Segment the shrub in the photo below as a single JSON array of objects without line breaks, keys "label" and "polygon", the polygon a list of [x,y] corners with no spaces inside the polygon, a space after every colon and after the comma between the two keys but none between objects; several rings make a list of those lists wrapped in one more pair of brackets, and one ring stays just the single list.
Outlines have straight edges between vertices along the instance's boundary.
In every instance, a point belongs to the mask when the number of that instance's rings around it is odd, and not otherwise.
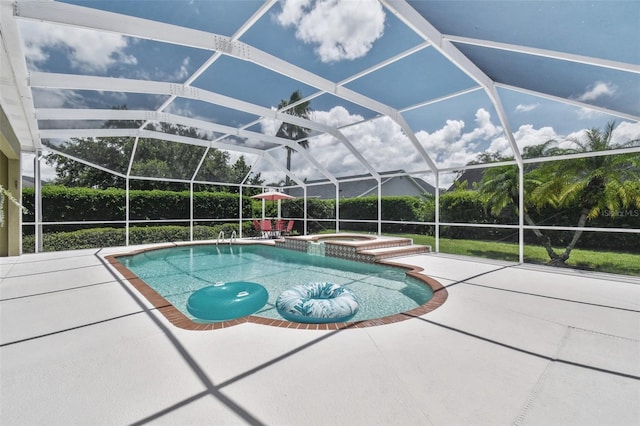
[{"label": "shrub", "polygon": [[[125,221],[125,191],[121,189],[96,190],[88,188],[69,188],[58,186],[44,186],[42,190],[44,222],[78,221]],[[165,219],[188,219],[190,214],[190,195],[188,191],[179,192],[131,190],[130,195],[130,214],[132,220],[150,220],[147,227],[141,224],[131,228],[130,243],[180,241],[189,240],[188,226],[157,226],[153,221]],[[382,220],[398,222],[384,225],[384,232],[397,233],[432,234],[433,226],[408,224],[408,222],[427,222],[435,220],[435,203],[433,197],[394,196],[381,198]],[[124,224],[111,224],[109,228],[93,228],[93,224],[80,225],[46,225],[43,243],[48,251],[75,248],[116,246],[124,244]],[[517,224],[517,217],[513,208],[507,209],[498,217],[492,216],[486,209],[478,193],[471,190],[458,190],[440,195],[440,221],[455,223],[502,224]],[[227,219],[239,217],[238,195],[224,192],[199,192],[193,194],[195,219]],[[376,232],[377,224],[357,222],[361,220],[377,220],[377,197],[340,198],[341,229],[356,231]],[[580,248],[640,250],[640,239],[636,233],[608,233],[604,239],[602,233],[584,232],[576,246]],[[441,237],[513,242],[518,240],[518,230],[491,228],[449,227],[442,226],[440,232]],[[335,229],[335,200],[307,199],[307,232],[314,233]],[[537,225],[576,226],[580,207],[559,210],[549,206],[528,212]],[[632,209],[623,216],[614,217],[605,215],[588,222],[586,226],[640,228],[640,212]],[[221,229],[228,237],[238,224],[194,227],[194,240],[216,238]],[[304,218],[304,200],[299,198],[282,202],[282,217],[300,219]],[[243,196],[243,218],[262,217],[262,201]],[[24,222],[34,222],[34,188],[24,188],[22,203],[29,211],[23,217]],[[568,244],[573,235],[573,231],[544,232],[551,236],[554,245],[560,246]],[[33,226],[24,226],[24,252],[33,251]],[[275,217],[277,213],[277,202],[266,202],[266,216]],[[244,235],[253,237],[256,233],[250,223],[242,229]],[[304,232],[302,220],[296,220],[294,231],[300,234]],[[530,231],[525,231],[525,241],[537,241]],[[88,231],[77,235],[69,231]],[[94,229],[97,235],[90,235]]]},{"label": "shrub", "polygon": [[[124,246],[126,242],[125,228],[93,228],[67,232],[52,232],[43,234],[43,251],[55,251],[119,246]],[[181,241],[189,241],[189,227],[183,226],[150,226],[146,227],[131,227],[129,237],[131,245],[140,244]],[[212,226],[194,226],[193,233],[193,240],[211,240],[216,239],[222,230],[226,238],[230,237],[234,231],[239,234],[237,224],[223,224]],[[35,235],[23,235],[23,252],[30,253],[35,252]],[[253,235],[253,228],[251,223],[243,223],[243,235]]]},{"label": "shrub", "polygon": [[[452,223],[493,224],[510,223],[509,216],[503,217],[496,217],[487,212],[478,192],[471,190],[458,190],[443,194],[440,198],[440,221]],[[517,230],[510,229],[461,227],[449,226],[443,226],[440,231],[440,235],[445,238],[490,240],[513,241],[517,242],[518,238],[518,234]]]},{"label": "shrub", "polygon": [[[98,190],[89,188],[69,188],[61,186],[44,186],[42,190],[43,222],[88,221],[126,221],[126,192],[121,189]],[[153,190],[149,191],[134,190],[130,192],[130,220],[190,219],[190,193],[186,191],[180,192]],[[222,192],[202,192],[194,194],[194,217],[202,219],[226,219],[239,217],[238,195]],[[34,188],[24,188],[23,193],[23,203],[29,212],[23,215],[23,222],[35,222]],[[53,232],[75,230],[92,227],[96,225],[47,225],[47,231]],[[251,217],[251,199],[244,196],[243,209],[243,217]],[[33,232],[33,228],[23,231],[28,234]]]}]

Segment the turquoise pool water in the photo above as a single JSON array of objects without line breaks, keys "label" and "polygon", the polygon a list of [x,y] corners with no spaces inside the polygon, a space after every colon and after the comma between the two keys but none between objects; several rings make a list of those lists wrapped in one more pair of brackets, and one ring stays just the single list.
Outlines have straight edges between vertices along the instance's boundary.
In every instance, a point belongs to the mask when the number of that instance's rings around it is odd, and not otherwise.
[{"label": "turquoise pool water", "polygon": [[408,311],[424,304],[432,298],[433,290],[421,281],[406,275],[404,269],[383,265],[349,261],[332,257],[316,256],[301,252],[262,245],[195,245],[148,251],[130,256],[119,256],[120,262],[134,273],[185,315],[195,322],[211,322],[199,320],[189,313],[186,307],[189,296],[195,291],[218,282],[247,281],[258,283],[268,290],[268,303],[253,315],[266,318],[282,319],[275,308],[275,301],[281,292],[296,285],[317,282],[329,282],[345,286],[355,293],[360,303],[360,309],[352,321],[374,319]]}]

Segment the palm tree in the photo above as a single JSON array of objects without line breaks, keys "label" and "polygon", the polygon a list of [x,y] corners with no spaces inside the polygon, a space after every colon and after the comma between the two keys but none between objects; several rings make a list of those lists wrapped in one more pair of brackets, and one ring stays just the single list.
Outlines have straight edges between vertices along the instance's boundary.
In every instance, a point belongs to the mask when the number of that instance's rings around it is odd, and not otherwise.
[{"label": "palm tree", "polygon": [[[606,213],[614,218],[621,210],[631,207],[640,207],[640,154],[610,155],[590,156],[554,162],[543,166],[547,179],[531,192],[531,197],[536,205],[549,204],[558,208],[578,205],[581,209],[577,227],[584,227],[587,221],[595,219]],[[613,145],[612,138],[616,123],[612,121],[607,124],[603,130],[593,128],[586,131],[586,140],[575,138],[568,139],[576,147],[562,150],[563,154],[578,154],[592,152],[606,151],[634,146],[640,144],[640,139],[634,139],[619,145]],[[565,263],[583,231],[577,230],[563,253],[557,258],[555,263]]]},{"label": "palm tree", "polygon": [[[498,216],[509,206],[513,206],[518,213],[519,199],[519,171],[517,165],[488,168],[484,170],[482,179],[478,188],[483,202],[493,215]],[[523,214],[525,222],[532,227],[537,225],[529,214],[530,210],[539,206],[533,203],[532,198],[526,196],[541,184],[544,178],[544,173],[535,166],[524,164],[524,190],[525,196]],[[547,155],[554,150],[550,147],[552,140],[542,144],[525,148],[522,155],[523,158],[533,158]],[[558,258],[552,247],[550,238],[546,236],[536,228],[532,229],[552,260]]]},{"label": "palm tree", "polygon": [[[297,90],[290,95],[289,100],[281,100],[277,107],[279,111],[281,110],[288,114],[307,119],[309,119],[311,109],[308,101],[301,102],[302,96],[301,91]],[[276,136],[296,141],[302,148],[307,149],[309,145],[307,138],[310,130],[287,122],[283,122],[277,131]],[[289,172],[291,169],[291,157],[294,150],[290,147],[286,146],[287,154],[287,158],[286,167]],[[286,187],[290,184],[290,179],[287,174],[285,182]]]},{"label": "palm tree", "polygon": [[[640,208],[640,155],[636,154],[609,155],[584,157],[543,163],[536,166],[525,165],[524,186],[524,219],[530,226],[537,226],[527,212],[533,208],[541,208],[547,205],[557,208],[569,208],[577,206],[581,209],[577,225],[581,229],[587,222],[605,214],[605,212],[614,217],[623,209],[635,206]],[[518,169],[512,165],[486,169],[479,188],[486,206],[496,215],[510,205],[518,206]],[[612,146],[612,136],[616,122],[609,122],[604,130],[592,129],[586,131],[586,140],[570,139],[575,148],[563,149],[552,146],[558,142],[552,140],[524,151],[523,158],[528,158],[562,154],[574,154],[601,151],[627,147],[638,144],[639,140],[632,140],[620,145]],[[548,253],[552,264],[563,265],[569,257],[583,231],[577,230],[563,252],[559,254],[552,249],[550,238],[537,229],[532,229]]]}]

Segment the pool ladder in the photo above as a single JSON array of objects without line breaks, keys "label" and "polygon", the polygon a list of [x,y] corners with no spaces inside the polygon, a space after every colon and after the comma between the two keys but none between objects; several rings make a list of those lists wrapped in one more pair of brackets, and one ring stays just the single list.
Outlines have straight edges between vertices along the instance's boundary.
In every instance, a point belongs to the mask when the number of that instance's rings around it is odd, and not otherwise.
[{"label": "pool ladder", "polygon": [[[225,231],[221,230],[218,235],[216,242],[216,245],[217,247],[221,240],[224,242],[225,237],[224,232]],[[233,244],[236,241],[237,237],[236,231],[234,229],[229,240],[229,245]]]}]

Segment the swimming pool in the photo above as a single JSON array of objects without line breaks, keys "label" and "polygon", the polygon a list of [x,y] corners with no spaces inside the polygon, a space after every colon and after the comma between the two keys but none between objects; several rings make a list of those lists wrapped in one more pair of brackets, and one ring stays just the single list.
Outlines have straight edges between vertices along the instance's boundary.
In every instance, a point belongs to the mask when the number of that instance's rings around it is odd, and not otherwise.
[{"label": "swimming pool", "polygon": [[[281,292],[297,285],[318,282],[330,282],[344,286],[355,293],[360,303],[360,309],[349,323],[364,326],[401,320],[433,309],[444,302],[446,291],[435,281],[407,269],[387,264],[371,264],[309,254],[260,244],[238,244],[230,245],[200,244],[150,250],[130,255],[113,256],[112,262],[122,271],[132,271],[130,280],[136,287],[145,284],[163,300],[169,303],[192,324],[210,324],[191,315],[187,308],[187,302],[191,294],[198,290],[216,283],[242,280],[258,283],[268,290],[268,301],[264,307],[238,322],[249,321],[272,325],[293,326],[279,315],[275,307],[275,301]],[[305,328],[323,328],[312,325],[304,324]],[[221,325],[226,326],[239,320],[233,320]],[[149,299],[158,307],[159,302]],[[434,301],[434,289],[438,294]],[[166,302],[161,308],[168,308]]]}]

